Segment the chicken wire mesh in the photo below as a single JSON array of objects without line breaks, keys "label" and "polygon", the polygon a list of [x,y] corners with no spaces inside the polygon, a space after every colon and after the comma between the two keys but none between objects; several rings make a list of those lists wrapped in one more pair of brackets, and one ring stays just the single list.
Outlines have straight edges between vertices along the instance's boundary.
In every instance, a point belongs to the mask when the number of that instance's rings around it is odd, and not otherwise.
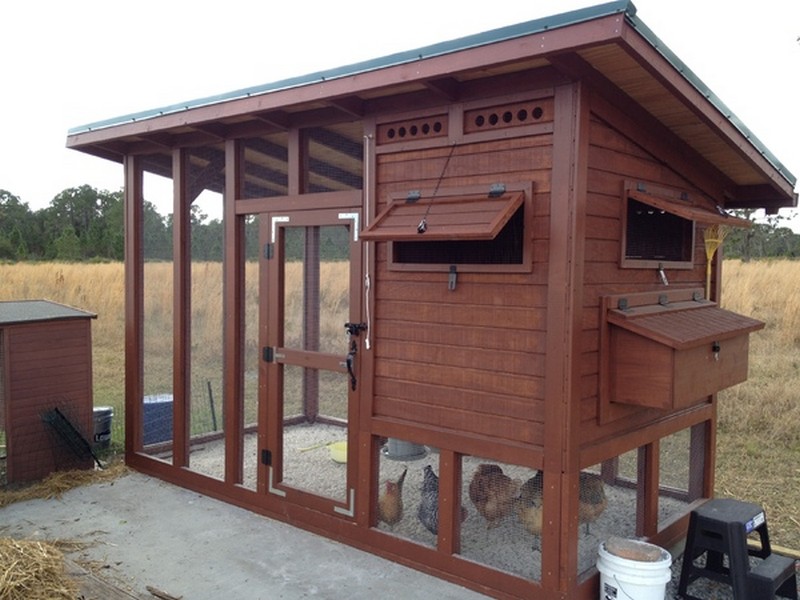
[{"label": "chicken wire mesh", "polygon": [[[461,456],[462,480],[459,484],[460,498],[440,500],[439,457],[436,449],[423,447],[424,456],[416,456],[411,460],[390,458],[389,439],[382,448],[379,467],[378,528],[389,533],[429,547],[436,547],[439,531],[440,510],[449,506],[458,525],[460,543],[456,553],[464,558],[491,568],[536,581],[541,578],[541,488],[536,470],[473,456]],[[523,490],[529,491],[524,502],[520,496]]]}]

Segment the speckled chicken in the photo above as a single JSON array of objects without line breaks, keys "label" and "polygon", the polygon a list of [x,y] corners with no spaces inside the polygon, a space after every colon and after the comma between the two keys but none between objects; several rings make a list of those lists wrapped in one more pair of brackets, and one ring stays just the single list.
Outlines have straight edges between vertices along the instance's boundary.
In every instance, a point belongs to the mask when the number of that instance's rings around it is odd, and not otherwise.
[{"label": "speckled chicken", "polygon": [[428,531],[434,534],[438,534],[438,520],[439,522],[438,507],[439,481],[430,464],[424,467],[424,475],[421,487],[421,495],[420,502],[417,513],[418,518]]},{"label": "speckled chicken", "polygon": [[383,483],[381,492],[378,501],[378,516],[379,520],[384,522],[391,526],[396,524],[402,519],[403,513],[403,499],[402,497],[404,480],[408,469],[404,469],[402,473],[396,481],[387,480]]},{"label": "speckled chicken", "polygon": [[607,498],[605,493],[604,484],[600,475],[594,473],[584,472],[579,473],[579,521],[586,524],[586,533],[589,534],[589,524],[597,520],[607,507]]},{"label": "speckled chicken", "polygon": [[540,535],[542,530],[543,518],[543,504],[542,500],[543,488],[543,475],[541,470],[535,476],[527,480],[522,486],[520,490],[520,495],[516,503],[517,509],[517,516],[525,529],[534,535]]},{"label": "speckled chicken", "polygon": [[[421,488],[421,500],[417,511],[417,515],[421,523],[433,534],[438,534],[439,516],[438,504],[439,488],[439,481],[438,477],[434,472],[430,464],[424,468],[424,476]],[[463,524],[468,515],[467,509],[461,506],[459,511],[460,515],[460,520]]]},{"label": "speckled chicken", "polygon": [[487,528],[492,528],[498,526],[501,520],[510,514],[515,505],[519,490],[519,484],[504,473],[501,467],[495,464],[484,464],[478,466],[469,485],[469,497],[479,513],[487,520]]}]

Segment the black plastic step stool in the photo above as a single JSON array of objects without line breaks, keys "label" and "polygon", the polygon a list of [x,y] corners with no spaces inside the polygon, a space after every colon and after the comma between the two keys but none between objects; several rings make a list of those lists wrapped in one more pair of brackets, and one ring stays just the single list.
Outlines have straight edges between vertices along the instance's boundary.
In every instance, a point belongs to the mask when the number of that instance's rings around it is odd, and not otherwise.
[{"label": "black plastic step stool", "polygon": [[[776,593],[794,600],[798,600],[796,572],[794,559],[772,553],[769,538],[765,514],[761,506],[732,499],[712,499],[691,513],[678,591],[681,597],[691,600],[699,600],[687,594],[687,587],[696,579],[702,577],[729,584],[733,590],[733,597],[737,600],[768,600],[775,597]],[[747,538],[753,531],[760,536],[761,549],[748,549]],[[751,571],[749,556],[763,558]],[[695,560],[705,553],[706,557],[704,566],[695,566]],[[726,566],[724,560],[726,555],[728,559]]]}]

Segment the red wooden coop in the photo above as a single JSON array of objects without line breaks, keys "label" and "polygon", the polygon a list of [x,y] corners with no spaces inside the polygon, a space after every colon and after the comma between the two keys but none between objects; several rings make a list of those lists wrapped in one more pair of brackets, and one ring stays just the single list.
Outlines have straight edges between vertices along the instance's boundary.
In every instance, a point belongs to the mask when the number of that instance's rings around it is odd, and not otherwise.
[{"label": "red wooden coop", "polygon": [[[134,468],[501,598],[595,598],[597,545],[610,534],[644,538],[669,549],[685,536],[689,512],[713,492],[717,391],[747,379],[748,336],[764,324],[720,308],[721,251],[708,255],[704,246],[727,227],[746,225],[729,210],[796,206],[795,178],[647,28],[629,2],[613,2],[333,70],[75,128],[68,134],[68,147],[124,164],[126,220],[126,457]],[[173,211],[168,262],[154,259],[149,206],[166,180]],[[192,210],[219,214],[224,241],[213,259],[198,256]],[[148,444],[150,403],[168,398],[170,436]]]}]

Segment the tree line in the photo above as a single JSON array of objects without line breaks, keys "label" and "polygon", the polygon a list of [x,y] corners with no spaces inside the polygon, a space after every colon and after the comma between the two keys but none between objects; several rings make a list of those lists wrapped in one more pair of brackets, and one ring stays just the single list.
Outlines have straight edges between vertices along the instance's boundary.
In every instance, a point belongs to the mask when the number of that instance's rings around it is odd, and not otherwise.
[{"label": "tree line", "polygon": [[[84,186],[64,190],[55,196],[48,207],[35,211],[10,192],[0,189],[0,260],[15,261],[51,260],[68,261],[108,260],[121,261],[124,256],[124,199],[121,191],[111,192]],[[725,239],[724,254],[727,258],[755,259],[773,257],[800,258],[800,236],[782,225],[783,217],[775,214],[749,228],[733,228]],[[192,257],[196,260],[221,260],[223,251],[223,225],[220,220],[207,218],[197,206],[193,206],[190,215]],[[162,216],[151,202],[145,201],[143,209],[145,258],[152,260],[171,260],[173,252],[172,229],[172,215]],[[332,259],[340,258],[334,248],[341,248],[342,227],[321,232],[322,255]],[[256,219],[248,219],[246,223],[246,255],[254,258],[260,254]],[[291,256],[302,256],[302,240],[287,238],[287,253]],[[736,211],[738,215],[753,221],[753,211]]]}]

